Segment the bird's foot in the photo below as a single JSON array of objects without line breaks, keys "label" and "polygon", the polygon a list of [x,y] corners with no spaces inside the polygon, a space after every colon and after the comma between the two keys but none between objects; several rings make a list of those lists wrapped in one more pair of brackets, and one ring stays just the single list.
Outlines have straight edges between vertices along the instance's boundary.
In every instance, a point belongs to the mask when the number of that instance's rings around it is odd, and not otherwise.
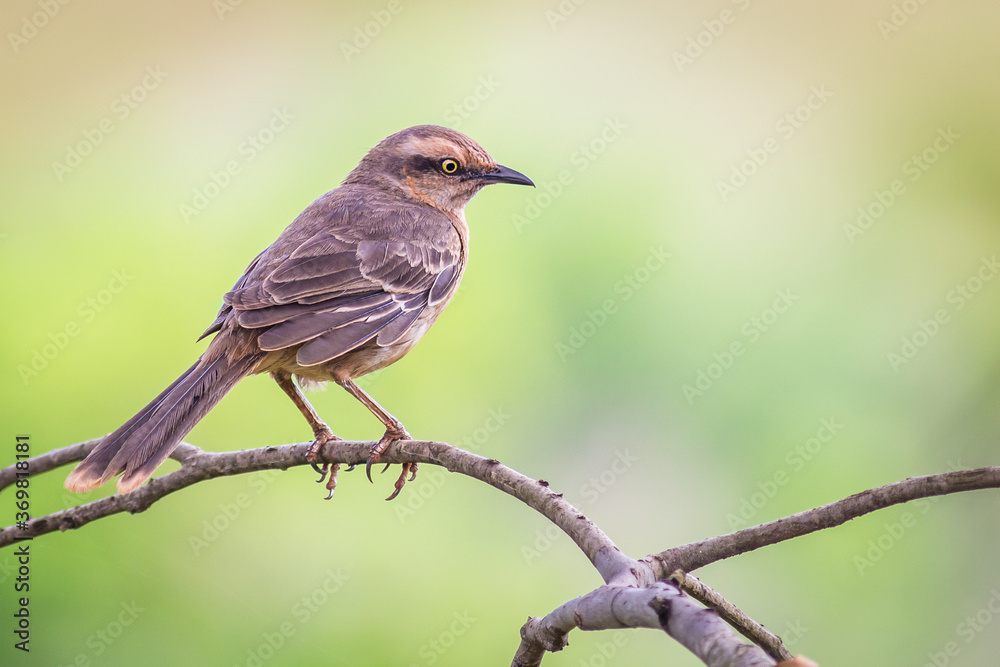
[{"label": "bird's foot", "polygon": [[[380,462],[381,456],[392,443],[398,440],[408,440],[412,438],[400,424],[396,426],[388,428],[383,436],[371,449],[366,464],[366,474],[370,482],[372,481],[371,474],[371,466]],[[405,463],[401,474],[394,486],[396,490],[385,500],[392,500],[397,496],[407,480],[407,473],[411,482],[415,478],[417,463]],[[387,463],[382,472],[389,468]]]},{"label": "bird's foot", "polygon": [[337,482],[337,476],[341,464],[327,464],[318,465],[318,455],[322,448],[327,442],[343,440],[325,426],[314,430],[315,440],[307,450],[306,459],[314,470],[321,475],[316,483],[321,483],[327,480],[326,487],[329,492],[326,498],[328,500],[332,498]]},{"label": "bird's foot", "polygon": [[[325,486],[328,491],[328,495],[324,499],[329,501],[333,497],[336,487],[341,464],[337,463],[335,464],[329,465],[329,477]],[[322,482],[323,478],[321,477],[318,481]],[[327,465],[324,465],[324,469],[326,469]]]},{"label": "bird's foot", "polygon": [[[394,492],[385,500],[390,501],[397,497],[400,492],[407,481],[414,481],[417,473],[418,464],[414,462],[402,464],[402,470],[400,475],[394,485]],[[409,479],[406,478],[409,473]]]}]

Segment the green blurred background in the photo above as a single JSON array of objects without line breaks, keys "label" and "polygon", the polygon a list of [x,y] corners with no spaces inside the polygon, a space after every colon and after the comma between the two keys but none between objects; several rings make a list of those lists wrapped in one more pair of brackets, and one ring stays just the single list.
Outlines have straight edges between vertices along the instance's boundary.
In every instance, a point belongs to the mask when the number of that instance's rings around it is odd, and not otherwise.
[{"label": "green blurred background", "polygon": [[[2,349],[4,466],[13,459],[14,434],[29,434],[36,453],[106,434],[125,421],[197,358],[205,343],[194,343],[245,266],[313,199],[335,186],[380,138],[412,124],[439,122],[472,135],[499,161],[532,176],[539,188],[490,187],[468,207],[473,255],[459,295],[431,333],[405,360],[362,383],[418,437],[463,444],[552,484],[634,557],[776,518],[913,475],[995,464],[1000,390],[1000,284],[993,259],[1000,248],[1000,95],[996,75],[1000,7],[996,3],[840,2],[508,2],[72,2],[4,2],[1,269],[6,291]],[[426,466],[395,503],[385,503],[395,472],[368,484],[360,471],[343,475],[336,499],[326,504],[309,468],[212,481],[170,496],[139,516],[120,515],[33,542],[31,664],[454,665],[509,663],[521,623],[601,584],[585,557],[534,512],[491,487]],[[706,568],[697,573],[801,651],[824,664],[991,665],[999,649],[998,493],[978,492],[883,511],[847,525]],[[186,439],[213,452],[303,441],[310,435],[298,412],[266,376],[241,383]],[[572,633],[568,650],[546,657],[545,665],[699,665],[674,642],[653,632]],[[336,387],[311,399],[339,436],[376,439],[382,426],[355,401]],[[71,496],[60,487],[68,468],[34,479],[33,513],[46,513],[106,495]],[[12,551],[0,552],[0,604],[10,625]],[[22,661],[5,629],[0,662]],[[10,490],[0,496],[4,525],[14,518]]]}]

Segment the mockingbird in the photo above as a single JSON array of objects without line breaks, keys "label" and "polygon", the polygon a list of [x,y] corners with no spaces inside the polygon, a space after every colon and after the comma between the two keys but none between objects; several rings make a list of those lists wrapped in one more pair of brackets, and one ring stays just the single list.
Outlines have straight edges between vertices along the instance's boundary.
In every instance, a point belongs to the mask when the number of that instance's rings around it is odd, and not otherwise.
[{"label": "mockingbird", "polygon": [[[321,445],[337,438],[292,381],[293,374],[302,386],[333,380],[365,405],[387,427],[383,436],[369,451],[367,475],[392,441],[411,438],[401,423],[354,383],[354,379],[382,368],[402,358],[427,331],[455,294],[467,263],[469,233],[463,209],[479,190],[491,183],[534,184],[521,173],[497,164],[484,149],[464,134],[442,127],[425,125],[409,128],[384,139],[363,158],[340,186],[317,199],[292,222],[271,246],[257,256],[227,295],[217,317],[201,337],[216,334],[199,360],[134,417],[108,436],[73,470],[64,484],[70,490],[83,492],[99,487],[122,472],[116,488],[124,494],[144,483],[194,426],[242,379],[248,375],[268,372],[308,420],[315,437],[306,458],[325,478],[332,497],[340,465],[316,466]],[[406,463],[395,485],[390,501],[416,473],[416,463]]]}]

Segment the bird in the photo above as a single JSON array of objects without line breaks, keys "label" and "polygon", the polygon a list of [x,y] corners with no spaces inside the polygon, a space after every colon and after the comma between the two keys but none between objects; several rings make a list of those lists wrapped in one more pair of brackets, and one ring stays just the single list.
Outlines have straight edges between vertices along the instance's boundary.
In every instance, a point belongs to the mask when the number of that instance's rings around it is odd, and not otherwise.
[{"label": "bird", "polygon": [[[336,488],[339,464],[318,466],[318,455],[324,443],[338,439],[299,389],[333,381],[366,406],[385,427],[384,435],[370,448],[365,471],[371,481],[371,469],[392,442],[411,438],[402,424],[356,384],[355,379],[395,363],[414,347],[455,295],[468,263],[469,231],[463,210],[476,193],[489,184],[502,183],[535,186],[526,175],[497,163],[476,141],[457,131],[436,125],[417,125],[388,136],[367,153],[339,186],[316,199],[262,252],[254,258],[224,299],[216,318],[198,340],[214,335],[199,359],[143,409],[100,442],[66,478],[65,488],[79,493],[96,489],[119,475],[117,491],[125,495],[142,486],[189,432],[243,377],[267,372],[290,398],[311,426],[314,437],[305,458],[327,480],[328,500]],[[404,463],[389,501],[416,475],[417,463]]]}]

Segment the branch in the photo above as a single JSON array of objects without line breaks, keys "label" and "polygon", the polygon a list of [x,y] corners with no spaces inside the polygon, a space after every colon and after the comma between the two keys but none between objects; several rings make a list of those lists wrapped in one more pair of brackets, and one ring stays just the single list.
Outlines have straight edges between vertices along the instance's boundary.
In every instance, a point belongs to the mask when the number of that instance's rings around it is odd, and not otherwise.
[{"label": "branch", "polygon": [[[678,603],[680,592],[664,583],[654,590],[653,570],[622,553],[601,530],[559,494],[550,490],[546,482],[534,480],[497,462],[442,443],[422,441],[400,441],[392,444],[381,458],[386,463],[418,462],[435,464],[490,484],[527,504],[564,530],[587,556],[604,579],[614,595],[606,598],[614,614],[619,614],[620,603],[638,595],[648,606],[636,617],[642,624],[631,624],[632,617],[617,617],[620,624],[606,627],[654,627],[663,629],[700,655],[755,655],[756,647],[741,644],[733,634],[712,614],[712,620],[698,620],[697,614],[708,611],[685,598]],[[140,513],[166,495],[207,479],[272,469],[285,469],[306,464],[307,443],[219,453],[207,452],[183,442],[171,456],[181,463],[180,469],[155,479],[127,495],[116,495],[27,521],[26,529],[11,527],[0,530],[0,547],[9,545],[18,538],[35,537],[59,530],[73,529],[115,513]],[[100,442],[101,438],[65,447],[27,460],[30,473],[35,475],[84,458]],[[318,455],[321,462],[355,464],[366,462],[372,443],[336,441],[326,443]],[[578,600],[590,600],[581,607],[594,617],[584,629],[601,628],[600,606],[608,593],[595,593]],[[16,466],[0,469],[0,491],[16,481]],[[546,649],[537,646],[526,649],[535,655],[537,665]],[[658,616],[648,605],[651,601],[664,606]],[[752,667],[761,664],[755,660],[749,662],[708,664],[731,664]],[[532,640],[522,632],[522,647],[531,646]],[[561,643],[572,626],[564,626]],[[662,590],[672,591],[672,596],[656,593]],[[546,618],[558,618],[558,609]],[[537,632],[551,632],[540,625]]]},{"label": "branch", "polygon": [[746,637],[765,650],[775,660],[789,660],[794,657],[784,646],[780,638],[755,621],[713,589],[697,578],[680,570],[676,570],[669,579],[696,600],[719,613],[720,617]]},{"label": "branch", "polygon": [[679,590],[676,585],[660,581],[647,588],[603,586],[586,595],[567,602],[542,619],[529,618],[521,630],[522,642],[512,662],[512,667],[538,667],[545,651],[559,651],[566,645],[566,634],[573,629],[598,630],[625,628],[651,628],[663,630],[693,653],[709,667],[773,667],[776,662],[757,646],[744,644],[715,611],[705,609]]},{"label": "branch", "polygon": [[[381,456],[385,463],[419,462],[435,464],[484,482],[524,502],[560,527],[582,550],[608,585],[567,603],[542,619],[529,619],[522,629],[522,642],[513,665],[538,665],[545,651],[560,650],[566,643],[565,635],[575,626],[586,630],[619,627],[660,627],[711,665],[770,665],[774,663],[755,647],[744,645],[726,628],[726,634],[719,631],[720,616],[753,641],[767,649],[775,660],[790,658],[778,639],[710,588],[684,572],[755,549],[834,526],[879,509],[920,498],[1000,486],[1000,468],[986,468],[913,478],[853,495],[849,498],[772,522],[654,554],[637,561],[621,553],[605,533],[545,483],[526,476],[499,463],[440,442],[422,441],[397,441]],[[24,528],[0,528],[0,548],[21,539],[79,527],[100,518],[122,512],[139,513],[164,496],[198,482],[217,477],[305,465],[306,443],[220,453],[207,452],[183,442],[171,456],[182,464],[180,469],[155,479],[130,494],[113,496],[29,520]],[[27,460],[32,476],[84,458],[101,440],[97,439],[58,449]],[[319,461],[352,465],[366,462],[372,442],[328,442],[319,453]],[[719,612],[708,613],[671,586],[653,581],[669,579],[674,575],[682,588]],[[17,480],[15,465],[0,470],[0,491]]]},{"label": "branch", "polygon": [[[87,455],[103,440],[104,436],[53,450],[27,460],[31,475],[37,475],[83,459]],[[170,458],[182,463],[192,455],[203,451],[188,443],[182,443],[171,453]],[[13,464],[0,470],[0,491],[16,481],[17,466]]]},{"label": "branch", "polygon": [[1000,467],[988,467],[912,478],[859,493],[833,503],[764,524],[667,550],[641,559],[651,566],[658,579],[667,579],[677,569],[688,572],[724,559],[816,531],[841,525],[850,520],[887,507],[917,499],[966,491],[1000,487]]},{"label": "branch", "polygon": [[[382,463],[418,462],[435,464],[482,481],[517,498],[545,516],[570,536],[592,563],[607,583],[615,581],[653,583],[652,570],[621,553],[608,536],[559,494],[548,489],[547,483],[537,481],[499,463],[440,442],[420,441],[396,441],[382,456]],[[157,478],[129,494],[113,496],[29,520],[26,529],[11,527],[0,529],[0,548],[10,545],[18,538],[37,537],[51,532],[78,528],[92,521],[121,512],[137,513],[145,510],[158,500],[190,485],[213,478],[273,469],[286,469],[307,464],[305,456],[309,443],[296,444],[230,452],[205,452],[185,442],[171,455],[182,463],[180,469]],[[81,459],[101,440],[97,439],[62,448],[27,460],[32,476]],[[373,442],[332,441],[325,444],[318,455],[321,462],[351,464],[365,463]],[[16,480],[14,465],[0,471],[0,491]]]}]

